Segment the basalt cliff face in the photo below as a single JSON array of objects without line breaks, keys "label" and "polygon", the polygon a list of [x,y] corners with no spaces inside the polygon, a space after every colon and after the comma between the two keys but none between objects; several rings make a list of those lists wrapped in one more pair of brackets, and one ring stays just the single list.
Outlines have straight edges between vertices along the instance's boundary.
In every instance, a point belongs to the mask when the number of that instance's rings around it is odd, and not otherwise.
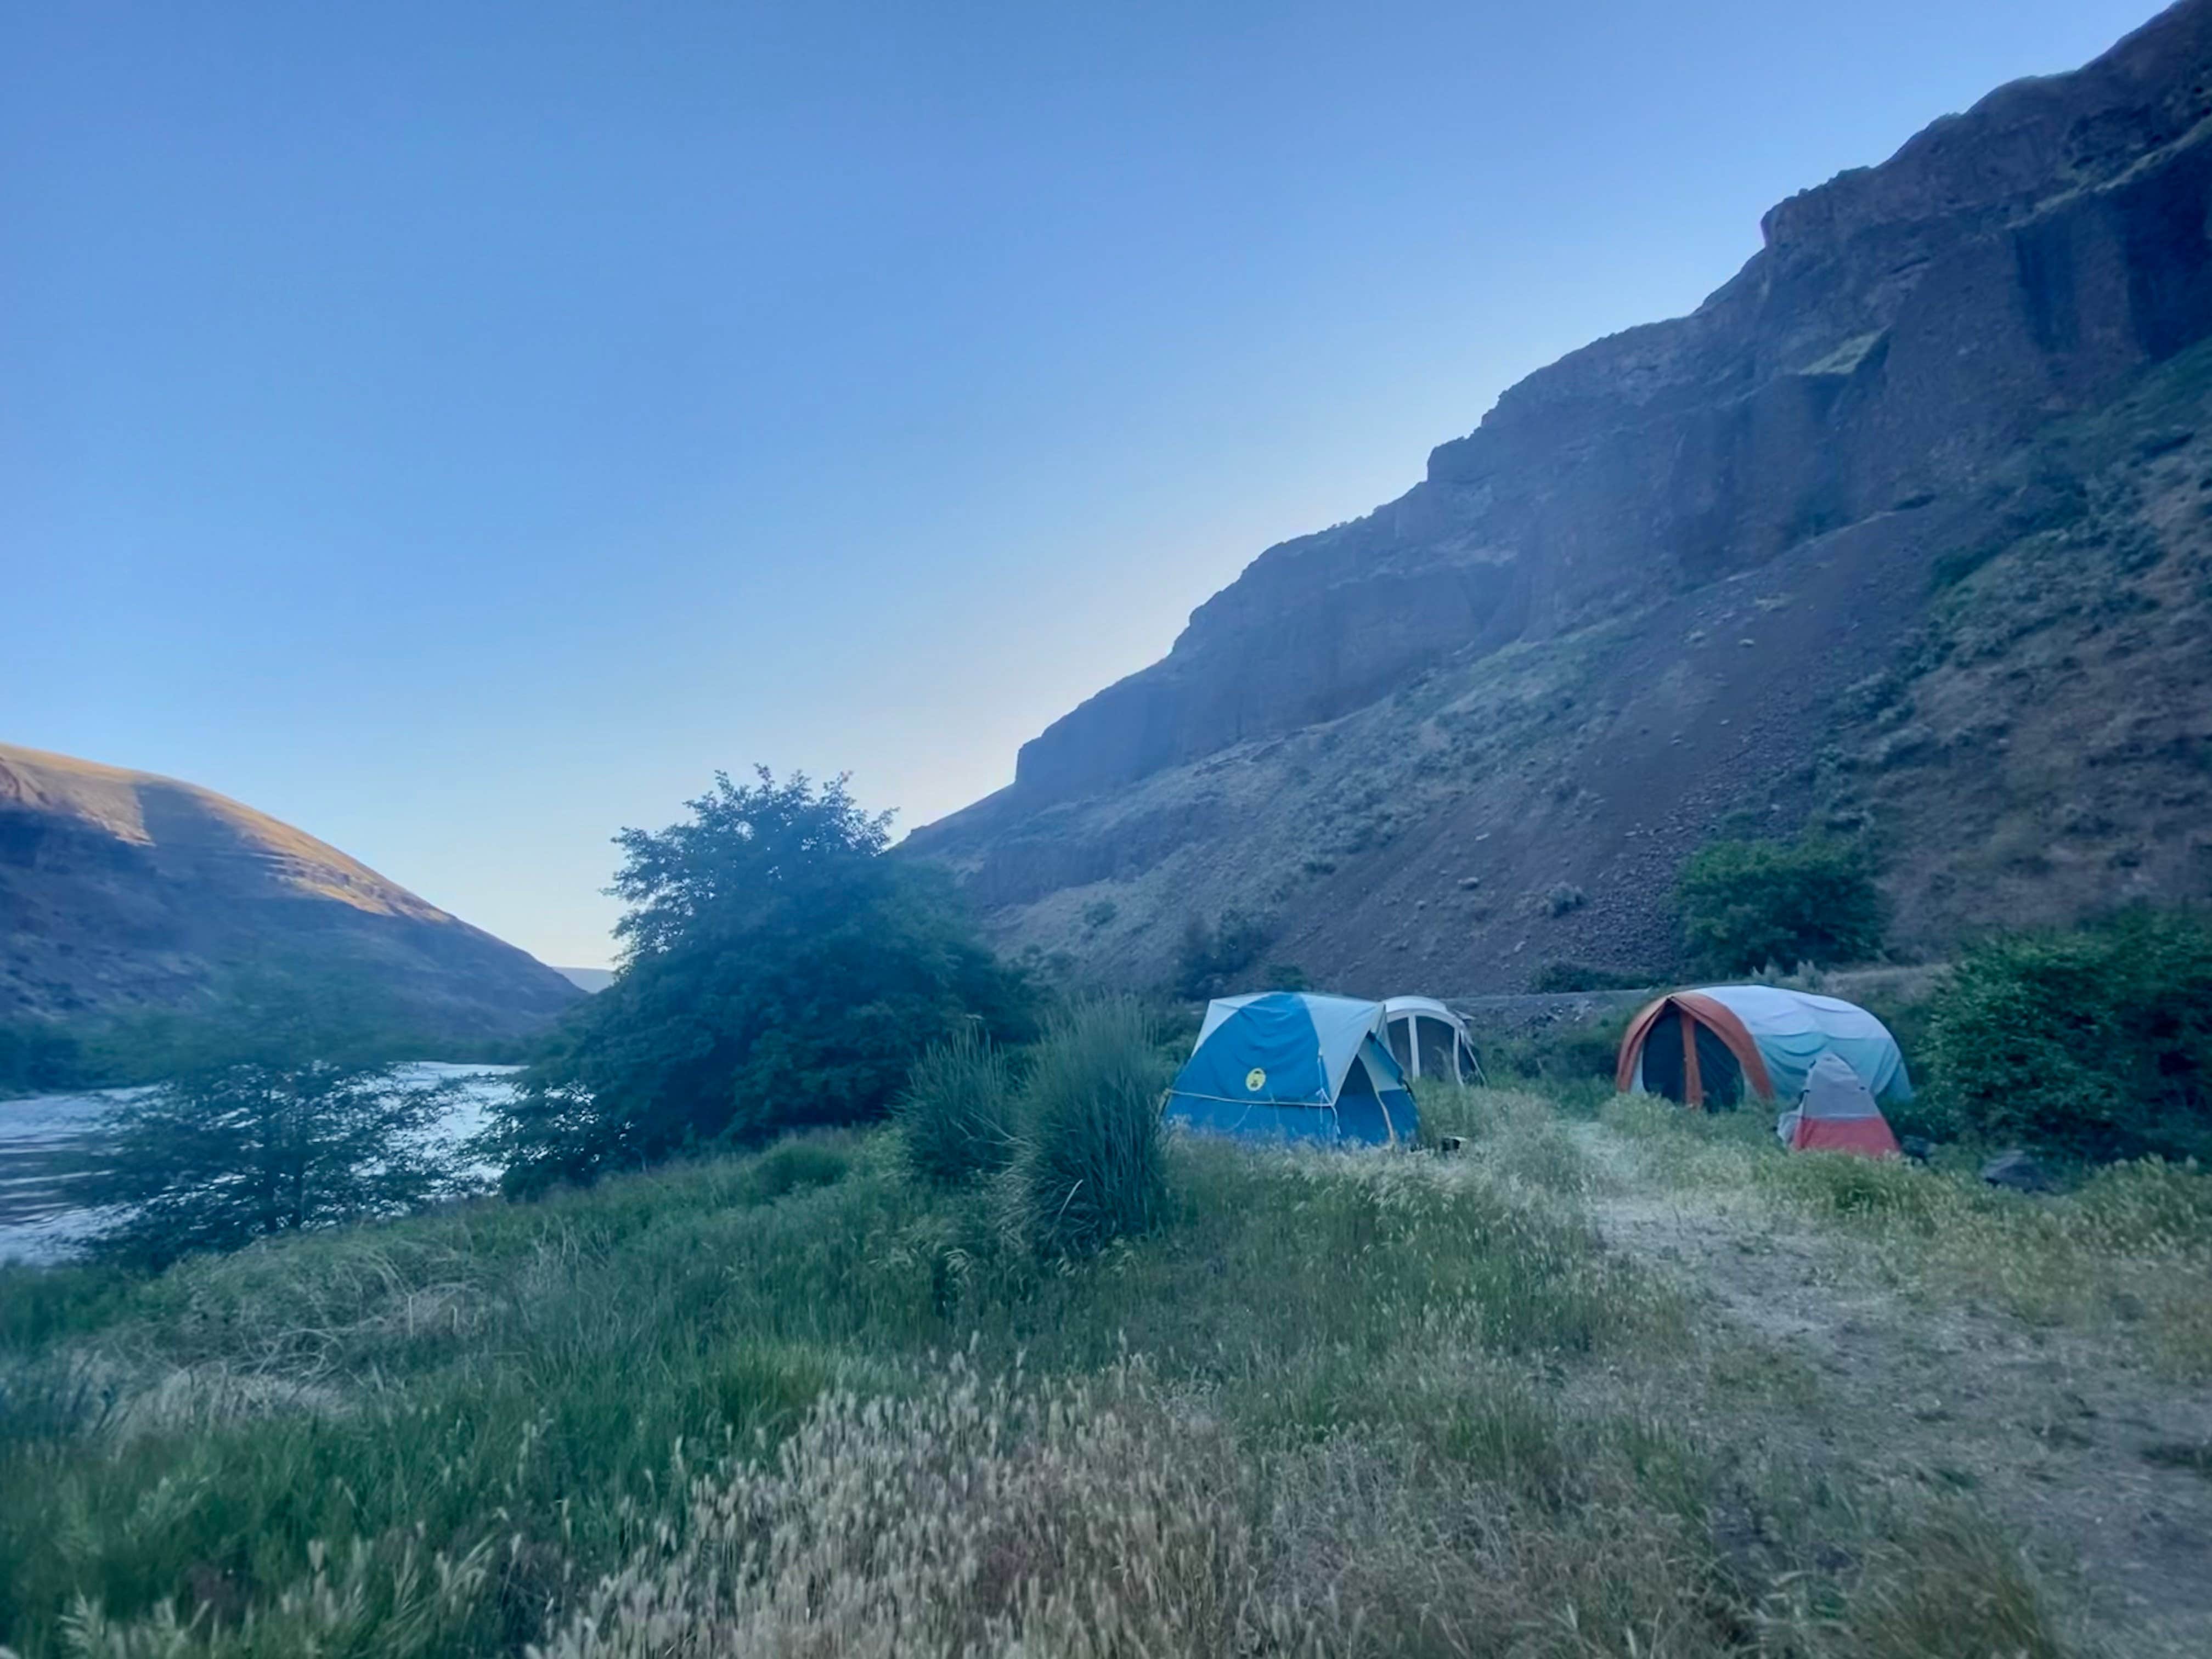
[{"label": "basalt cliff face", "polygon": [[530,956],[451,916],[325,843],[252,809],[189,783],[0,744],[0,1018],[92,1019],[150,1009],[191,1009],[231,975],[262,967],[315,973],[357,987],[384,1012],[425,1037],[507,1036],[545,1024],[582,993]]},{"label": "basalt cliff face", "polygon": [[2212,892],[2193,820],[2212,744],[2199,483],[2212,451],[2197,440],[2212,318],[2212,0],[2188,0],[2075,73],[2014,83],[1928,128],[1883,165],[1848,173],[1770,211],[1759,253],[1693,314],[1600,340],[1510,388],[1471,434],[1437,447],[1420,484],[1363,520],[1271,549],[1196,613],[1164,660],[1099,693],[1023,748],[1012,787],[911,837],[913,850],[954,867],[1008,943],[1066,952],[1109,979],[1156,975],[1185,918],[1232,908],[1268,918],[1276,956],[1330,981],[1368,988],[1508,989],[1552,958],[1662,970],[1673,957],[1666,891],[1681,857],[1711,834],[1824,817],[1864,826],[1887,848],[1902,939],[1934,946],[1985,921],[2062,918],[2119,897]]}]

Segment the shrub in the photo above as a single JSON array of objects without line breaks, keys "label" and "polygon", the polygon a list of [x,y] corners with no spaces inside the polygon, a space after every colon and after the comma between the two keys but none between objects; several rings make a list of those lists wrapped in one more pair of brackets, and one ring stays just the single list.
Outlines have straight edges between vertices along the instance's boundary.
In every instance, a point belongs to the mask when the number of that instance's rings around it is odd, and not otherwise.
[{"label": "shrub", "polygon": [[1034,1053],[1032,1069],[1021,1096],[1021,1134],[1016,1156],[1006,1172],[1011,1224],[1024,1242],[1041,1255],[1066,1258],[1094,1253],[1115,1238],[1147,1231],[1159,1218],[1164,1197],[1160,1114],[1162,1096],[1171,1075],[1154,1018],[1134,999],[1117,996],[1081,1005],[1054,1018]]},{"label": "shrub", "polygon": [[405,1212],[461,1188],[458,1159],[432,1137],[454,1105],[458,1084],[406,1085],[389,1067],[322,1061],[239,1061],[201,1070],[118,1103],[106,1115],[102,1131],[113,1143],[105,1166],[83,1184],[88,1202],[113,1208],[123,1217],[95,1242],[100,1255],[158,1267],[192,1251],[234,1249],[256,1239]]},{"label": "shrub", "polygon": [[168,1056],[175,1069],[166,1082],[112,1100],[100,1127],[109,1150],[74,1195],[111,1216],[94,1247],[100,1254],[135,1265],[161,1266],[188,1252],[232,1250],[258,1239],[404,1212],[467,1188],[465,1160],[439,1133],[461,1092],[459,1082],[410,1083],[381,1054],[390,1028],[356,1019],[343,982],[266,974],[236,981],[223,1008],[181,1031]]},{"label": "shrub", "polygon": [[0,1094],[58,1091],[79,1085],[86,1066],[80,1045],[74,1035],[47,1023],[34,1020],[0,1024]]},{"label": "shrub", "polygon": [[854,1137],[851,1131],[827,1131],[792,1136],[775,1145],[754,1160],[745,1170],[745,1185],[757,1201],[769,1202],[792,1193],[837,1183],[850,1173],[854,1164]]},{"label": "shrub", "polygon": [[923,1177],[940,1186],[957,1186],[1002,1168],[1011,1160],[1016,1143],[1015,1083],[1006,1055],[972,1024],[932,1045],[915,1064],[893,1110],[908,1163]]},{"label": "shrub", "polygon": [[1589,1021],[1550,1021],[1534,1024],[1518,1031],[1483,1031],[1477,1037],[1486,1076],[1495,1085],[1513,1079],[1534,1079],[1553,1085],[1583,1081],[1610,1083],[1614,1074],[1620,1044],[1630,1015],[1626,1011],[1608,1018]]},{"label": "shrub", "polygon": [[1118,915],[1118,906],[1114,900],[1102,899],[1087,903],[1082,910],[1082,919],[1087,930],[1096,932],[1110,925]]},{"label": "shrub", "polygon": [[1658,984],[1662,976],[1646,972],[1621,972],[1567,961],[1554,961],[1544,964],[1532,978],[1528,988],[1532,994],[1559,994],[1622,989],[1641,989]]},{"label": "shrub", "polygon": [[1213,999],[1236,988],[1231,981],[1256,963],[1270,941],[1273,929],[1264,921],[1233,908],[1224,913],[1216,925],[1194,915],[1188,920],[1178,950],[1171,988],[1176,995],[1191,1000]]},{"label": "shrub", "polygon": [[1810,834],[1790,842],[1718,842],[1704,848],[1685,864],[1675,892],[1688,954],[1702,973],[1734,974],[1754,971],[1770,963],[1810,963],[1825,966],[1867,959],[1880,951],[1885,925],[1884,908],[1867,856],[1857,845]]},{"label": "shrub", "polygon": [[1966,954],[1937,993],[1929,1012],[1929,1048],[1933,1081],[1952,1117],[1966,1130],[2090,1158],[2212,1156],[2212,927],[2200,915],[2137,911],[2073,933],[2014,935],[1993,940]]}]

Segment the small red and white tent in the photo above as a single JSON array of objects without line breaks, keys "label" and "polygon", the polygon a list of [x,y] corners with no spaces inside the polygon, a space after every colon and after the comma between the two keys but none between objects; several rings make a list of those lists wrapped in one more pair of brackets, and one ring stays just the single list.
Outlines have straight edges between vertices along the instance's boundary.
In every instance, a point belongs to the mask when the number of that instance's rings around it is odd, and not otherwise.
[{"label": "small red and white tent", "polygon": [[1849,1064],[1833,1053],[1824,1054],[1812,1066],[1796,1109],[1783,1115],[1776,1128],[1778,1136],[1791,1151],[1837,1151],[1875,1157],[1899,1155],[1899,1146],[1867,1084]]}]

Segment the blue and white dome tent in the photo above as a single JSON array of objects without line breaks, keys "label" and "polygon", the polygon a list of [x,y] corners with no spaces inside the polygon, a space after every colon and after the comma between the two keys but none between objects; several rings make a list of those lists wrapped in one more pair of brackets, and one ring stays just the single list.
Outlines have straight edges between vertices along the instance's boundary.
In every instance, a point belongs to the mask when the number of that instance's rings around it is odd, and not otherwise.
[{"label": "blue and white dome tent", "polygon": [[1210,1004],[1194,1052],[1173,1083],[1164,1118],[1200,1132],[1266,1140],[1380,1145],[1411,1144],[1418,1128],[1417,1110],[1402,1069],[1389,1050],[1383,1005],[1350,998],[1277,991],[1216,1000]]}]

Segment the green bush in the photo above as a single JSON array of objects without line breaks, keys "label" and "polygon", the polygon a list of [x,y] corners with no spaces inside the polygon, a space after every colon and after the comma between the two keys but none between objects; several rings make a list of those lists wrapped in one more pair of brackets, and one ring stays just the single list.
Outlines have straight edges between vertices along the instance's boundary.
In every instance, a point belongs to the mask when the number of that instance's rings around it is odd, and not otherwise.
[{"label": "green bush", "polygon": [[0,1094],[54,1092],[81,1085],[86,1064],[78,1042],[73,1035],[55,1025],[35,1020],[0,1024]]},{"label": "green bush", "polygon": [[1528,988],[1531,994],[1565,994],[1600,991],[1641,989],[1660,984],[1662,975],[1642,971],[1620,972],[1569,961],[1553,961],[1543,965],[1531,979]]},{"label": "green bush", "polygon": [[459,1157],[433,1137],[459,1097],[457,1082],[407,1085],[389,1066],[272,1058],[243,1060],[194,1070],[112,1106],[100,1125],[109,1149],[102,1166],[78,1188],[85,1200],[120,1216],[94,1243],[97,1255],[131,1266],[161,1267],[188,1253],[234,1250],[258,1239],[404,1212],[466,1188]]},{"label": "green bush", "polygon": [[702,1146],[760,1144],[791,1129],[848,1125],[882,1116],[927,1045],[980,1019],[992,1036],[1023,1037],[1032,1029],[1035,991],[1025,977],[993,957],[939,870],[887,854],[889,816],[863,812],[839,778],[817,787],[802,774],[780,782],[762,768],[756,783],[740,787],[719,773],[712,791],[688,803],[689,818],[658,833],[627,829],[617,838],[626,856],[611,890],[629,906],[616,929],[629,953],[612,986],[579,1007],[480,1145],[483,1157],[505,1165],[509,1190],[522,1193],[653,1164]]},{"label": "green bush", "polygon": [[1790,842],[1716,842],[1686,861],[1675,890],[1686,951],[1699,972],[1729,975],[1806,962],[1825,966],[1867,960],[1880,952],[1886,914],[1866,853],[1855,844],[1809,833]]},{"label": "green bush", "polygon": [[1160,1113],[1171,1070],[1152,1014],[1134,999],[1117,996],[1083,1004],[1053,1018],[1036,1049],[1021,1100],[1021,1133],[1017,1155],[1006,1173],[1012,1229],[1029,1247],[1048,1257],[1075,1257],[1094,1253],[1116,1238],[1146,1232],[1161,1216],[1164,1199]]},{"label": "green bush", "polygon": [[750,1196],[766,1203],[795,1192],[837,1183],[851,1172],[855,1160],[852,1131],[829,1131],[794,1135],[775,1144],[751,1163],[745,1172]]},{"label": "green bush", "polygon": [[957,1186],[1003,1168],[1012,1158],[1017,1135],[1015,1082],[1006,1056],[972,1024],[930,1046],[911,1070],[906,1088],[892,1107],[908,1163],[924,1178],[939,1186]]},{"label": "green bush", "polygon": [[2212,1157],[2212,927],[2203,916],[2144,910],[2070,933],[2017,935],[1995,939],[1967,953],[1937,993],[1930,1008],[1928,1043],[1932,1080],[1950,1117],[1964,1130],[2093,1159]]},{"label": "green bush", "polygon": [[1631,1015],[1626,1009],[1607,1018],[1589,1021],[1555,1021],[1532,1024],[1516,1031],[1484,1030],[1474,1034],[1486,1076],[1494,1085],[1522,1079],[1553,1085],[1601,1081],[1608,1086],[1614,1076],[1620,1044]]},{"label": "green bush", "polygon": [[1237,977],[1253,968],[1272,939],[1273,929],[1266,921],[1235,909],[1225,911],[1215,925],[1195,915],[1188,919],[1178,948],[1171,988],[1176,995],[1190,1000],[1211,999],[1245,988],[1237,983]]}]

